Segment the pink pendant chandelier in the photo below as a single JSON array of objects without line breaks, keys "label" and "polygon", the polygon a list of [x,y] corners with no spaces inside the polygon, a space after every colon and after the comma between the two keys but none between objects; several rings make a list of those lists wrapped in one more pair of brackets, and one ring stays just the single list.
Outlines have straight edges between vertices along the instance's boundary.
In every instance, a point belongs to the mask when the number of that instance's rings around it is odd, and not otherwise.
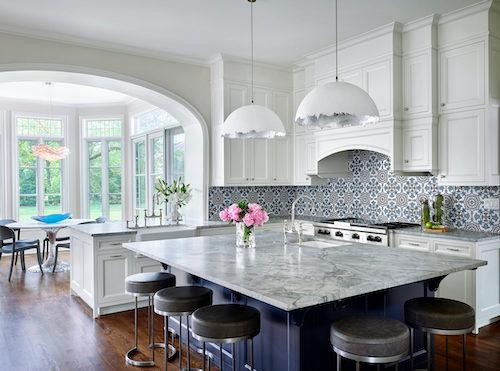
[{"label": "pink pendant chandelier", "polygon": [[67,157],[71,153],[67,147],[52,147],[46,144],[39,144],[32,147],[32,153],[36,156],[48,161],[54,161],[61,160]]}]

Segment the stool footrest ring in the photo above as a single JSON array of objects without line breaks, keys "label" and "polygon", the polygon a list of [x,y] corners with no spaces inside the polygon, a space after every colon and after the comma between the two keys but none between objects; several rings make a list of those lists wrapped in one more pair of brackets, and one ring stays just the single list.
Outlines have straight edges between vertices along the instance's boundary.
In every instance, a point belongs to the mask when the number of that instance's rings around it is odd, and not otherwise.
[{"label": "stool footrest ring", "polygon": [[[169,344],[168,343],[169,352],[168,356],[168,360],[171,360],[175,358],[177,354],[177,350],[173,345]],[[154,348],[157,349],[164,349],[165,347],[164,343],[154,343]],[[149,344],[149,348],[151,349],[152,348],[152,344]]]},{"label": "stool footrest ring", "polygon": [[155,365],[154,361],[150,360],[142,361],[132,359],[135,355],[140,354],[140,353],[138,349],[139,348],[133,347],[125,354],[126,363],[133,366],[142,367],[148,367],[155,366]]}]

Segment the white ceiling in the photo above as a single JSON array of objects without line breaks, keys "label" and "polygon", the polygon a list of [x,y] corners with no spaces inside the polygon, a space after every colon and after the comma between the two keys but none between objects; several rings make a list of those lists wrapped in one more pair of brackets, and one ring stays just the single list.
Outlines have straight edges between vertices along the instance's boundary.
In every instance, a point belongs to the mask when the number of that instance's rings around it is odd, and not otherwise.
[{"label": "white ceiling", "polygon": [[[244,0],[42,0],[0,1],[0,29],[8,30],[29,28],[31,32],[40,35],[59,37],[68,36],[110,44],[119,47],[133,47],[160,54],[166,53],[204,60],[208,59],[219,53],[247,58],[249,54],[249,3]],[[257,60],[279,64],[290,64],[307,53],[332,44],[333,38],[333,0],[258,0],[255,4],[255,56]],[[339,39],[345,39],[395,21],[403,23],[436,13],[441,14],[478,2],[474,0],[339,0]]]},{"label": "white ceiling", "polygon": [[38,81],[30,81],[28,82],[12,82],[0,83],[0,99],[12,99],[29,101],[41,103],[49,103],[49,98],[51,95],[53,103],[72,105],[99,105],[128,104],[135,99],[122,93],[109,90],[87,86],[67,83],[54,83],[49,86],[44,82]]}]

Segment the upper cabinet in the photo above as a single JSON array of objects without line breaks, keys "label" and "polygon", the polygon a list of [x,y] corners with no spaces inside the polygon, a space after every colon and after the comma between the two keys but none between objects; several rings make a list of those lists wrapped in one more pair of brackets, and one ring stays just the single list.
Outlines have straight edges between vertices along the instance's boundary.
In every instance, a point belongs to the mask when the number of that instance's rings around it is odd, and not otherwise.
[{"label": "upper cabinet", "polygon": [[[265,76],[272,75],[278,80],[268,81],[269,87],[257,82],[254,88],[254,103],[271,109],[279,116],[288,132],[285,137],[269,139],[229,139],[220,137],[220,127],[229,114],[238,108],[251,103],[251,82],[236,81],[242,71],[250,67],[240,62],[226,62],[221,60],[212,65],[212,122],[213,126],[212,137],[212,185],[222,186],[227,185],[235,186],[291,184],[293,179],[292,166],[293,153],[291,135],[293,134],[292,115],[291,73],[285,75],[290,81],[286,80],[280,71],[267,70]],[[223,101],[223,108],[218,106]],[[260,75],[256,73],[256,80]]]},{"label": "upper cabinet", "polygon": [[424,52],[416,55],[407,55],[403,57],[403,117],[408,118],[416,114],[432,114],[431,110],[432,106],[432,93],[431,89],[432,81],[430,73],[432,66],[430,59],[431,58],[428,52]]},{"label": "upper cabinet", "polygon": [[439,52],[439,90],[440,112],[443,113],[459,109],[468,109],[484,105],[486,92],[485,75],[485,70],[487,67],[485,63],[485,41],[480,41],[471,44],[449,47]]}]

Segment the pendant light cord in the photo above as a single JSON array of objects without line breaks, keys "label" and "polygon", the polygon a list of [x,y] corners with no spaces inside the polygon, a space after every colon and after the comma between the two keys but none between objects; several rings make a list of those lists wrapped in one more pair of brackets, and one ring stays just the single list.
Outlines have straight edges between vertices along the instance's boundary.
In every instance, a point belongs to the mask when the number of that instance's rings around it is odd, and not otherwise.
[{"label": "pendant light cord", "polygon": [[336,64],[336,81],[338,81],[338,0],[335,0],[335,52],[336,58],[335,62]]},{"label": "pendant light cord", "polygon": [[250,13],[251,33],[251,103],[254,104],[254,43],[253,16],[253,5],[255,0],[254,1],[248,0],[250,1],[251,9]]}]

